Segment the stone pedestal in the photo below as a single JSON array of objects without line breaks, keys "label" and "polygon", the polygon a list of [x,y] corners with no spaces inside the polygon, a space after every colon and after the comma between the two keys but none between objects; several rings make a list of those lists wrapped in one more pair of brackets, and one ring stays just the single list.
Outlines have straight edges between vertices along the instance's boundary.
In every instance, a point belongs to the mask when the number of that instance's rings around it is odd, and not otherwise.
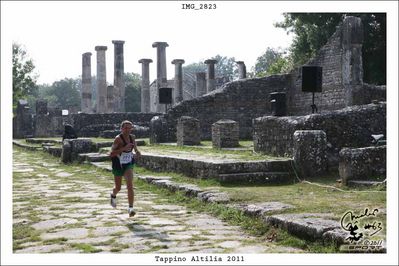
[{"label": "stone pedestal", "polygon": [[348,185],[348,181],[358,180],[365,181],[375,181],[379,182],[383,181],[386,177],[386,145],[381,146],[375,146],[360,148],[344,148],[340,151],[339,156],[339,173],[341,178],[344,185]]},{"label": "stone pedestal", "polygon": [[108,48],[105,46],[96,46],[95,49],[97,52],[97,85],[96,106],[96,112],[99,113],[106,113],[107,111],[107,94],[106,73],[106,61],[105,52]]},{"label": "stone pedestal", "polygon": [[150,105],[150,87],[149,68],[149,64],[153,62],[153,60],[151,59],[140,59],[138,62],[142,64],[142,71],[141,92],[141,112],[146,113],[147,113],[151,112]]},{"label": "stone pedestal", "polygon": [[178,146],[187,145],[200,145],[201,137],[200,123],[199,120],[188,116],[183,116],[178,119],[177,126],[177,131],[176,135],[177,139],[177,144]]},{"label": "stone pedestal", "polygon": [[234,147],[238,147],[239,145],[239,126],[238,122],[231,120],[220,120],[212,124],[212,144],[213,148],[219,148]]},{"label": "stone pedestal", "polygon": [[305,179],[309,177],[314,177],[325,174],[327,171],[328,164],[327,155],[327,140],[326,133],[321,130],[298,130],[294,132],[293,138],[294,146],[293,153],[295,166],[301,177]]},{"label": "stone pedestal", "polygon": [[167,138],[167,124],[166,119],[162,116],[155,116],[151,119],[150,124],[150,144],[166,142]]}]

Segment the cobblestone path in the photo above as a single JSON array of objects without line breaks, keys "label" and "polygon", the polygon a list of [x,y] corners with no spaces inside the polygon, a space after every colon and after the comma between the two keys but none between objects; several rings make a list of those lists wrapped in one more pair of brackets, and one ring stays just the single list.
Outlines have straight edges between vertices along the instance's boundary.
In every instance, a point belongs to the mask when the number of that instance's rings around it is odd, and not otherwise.
[{"label": "cobblestone path", "polygon": [[59,163],[56,158],[46,158],[40,153],[25,152],[19,149],[13,149],[13,245],[15,253],[86,253],[90,252],[147,253],[248,253],[302,252],[292,248],[278,246],[263,239],[245,234],[240,227],[230,225],[210,215],[190,210],[185,207],[168,203],[158,195],[140,188],[135,189],[136,199],[135,206],[137,213],[134,218],[129,218],[127,212],[127,198],[124,184],[118,196],[118,206],[114,210],[109,204],[109,196],[113,183],[111,175],[92,166],[82,165],[67,166]]}]

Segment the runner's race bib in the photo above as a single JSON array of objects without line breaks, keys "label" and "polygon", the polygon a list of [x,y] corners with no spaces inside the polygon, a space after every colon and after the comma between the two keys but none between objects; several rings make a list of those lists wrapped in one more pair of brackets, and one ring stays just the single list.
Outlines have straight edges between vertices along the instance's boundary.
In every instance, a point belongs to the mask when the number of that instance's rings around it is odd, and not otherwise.
[{"label": "runner's race bib", "polygon": [[123,164],[127,164],[132,162],[132,158],[133,154],[130,152],[122,152],[122,154],[120,156],[120,163]]}]

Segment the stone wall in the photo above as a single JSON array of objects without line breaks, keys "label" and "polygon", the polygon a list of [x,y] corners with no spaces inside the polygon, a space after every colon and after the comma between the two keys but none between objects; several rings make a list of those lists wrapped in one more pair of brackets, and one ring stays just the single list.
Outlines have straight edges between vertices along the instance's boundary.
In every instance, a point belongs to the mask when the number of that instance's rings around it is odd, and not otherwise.
[{"label": "stone wall", "polygon": [[[269,94],[273,92],[285,92],[287,97],[287,116],[311,114],[312,93],[302,93],[302,85],[301,68],[297,68],[288,74],[276,75],[260,78],[240,80],[228,83],[221,88],[201,97],[186,101],[173,107],[165,116],[169,128],[167,140],[173,142],[176,138],[175,134],[177,119],[182,116],[191,116],[200,120],[202,131],[202,139],[210,139],[211,133],[211,124],[220,119],[231,119],[239,122],[240,132],[240,138],[252,138],[252,119],[258,117],[271,114]],[[363,28],[360,18],[352,17],[347,17],[337,28],[336,32],[332,35],[328,41],[306,65],[322,66],[322,93],[315,93],[315,100],[319,113],[323,113],[354,105],[368,104],[375,100],[385,100],[385,86],[376,86],[363,84],[363,69],[362,58]]]},{"label": "stone wall", "polygon": [[372,140],[371,134],[382,134],[386,135],[386,102],[381,102],[376,104],[372,104],[349,107],[339,110],[327,112],[323,114],[316,114],[304,116],[282,117],[266,116],[254,119],[254,151],[280,156],[285,155],[290,157],[293,153],[293,135],[296,130],[323,130],[326,134],[330,153],[337,155],[340,149],[344,147],[351,147],[355,148],[369,146]]},{"label": "stone wall", "polygon": [[53,115],[49,113],[47,114],[36,114],[34,117],[34,137],[50,137],[59,136],[63,134],[64,130],[64,121],[62,115]]},{"label": "stone wall", "polygon": [[225,84],[225,86],[201,97],[182,102],[170,110],[165,116],[168,127],[168,140],[172,141],[176,141],[176,128],[177,120],[182,116],[188,116],[196,118],[200,120],[201,132],[201,139],[211,139],[211,130],[212,124],[222,119],[230,119],[238,122],[240,130],[240,138],[245,139],[252,139],[252,119],[263,115],[269,113],[271,109],[269,95],[271,92],[280,91],[284,91],[290,81],[290,75],[275,75],[269,77],[235,81]]},{"label": "stone wall", "polygon": [[81,113],[79,114],[73,114],[68,118],[70,118],[69,122],[73,127],[79,137],[96,137],[100,136],[101,132],[107,130],[119,130],[121,122],[125,120],[128,120],[132,122],[136,125],[149,128],[150,121],[153,117],[157,115],[156,113],[119,113],[97,114],[89,114]]},{"label": "stone wall", "polygon": [[386,146],[367,147],[354,149],[346,148],[342,149],[339,154],[340,155],[339,170],[340,176],[342,179],[343,184],[347,185],[348,181],[359,180],[364,181],[368,180],[375,181],[383,181],[386,177]]}]

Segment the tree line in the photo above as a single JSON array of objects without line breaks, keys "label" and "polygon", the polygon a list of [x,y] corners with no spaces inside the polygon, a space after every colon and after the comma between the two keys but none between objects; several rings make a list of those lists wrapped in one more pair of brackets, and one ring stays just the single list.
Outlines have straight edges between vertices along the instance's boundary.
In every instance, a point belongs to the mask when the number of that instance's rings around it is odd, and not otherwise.
[{"label": "tree line", "polygon": [[[265,47],[265,51],[258,57],[253,67],[247,73],[247,77],[262,77],[274,74],[287,73],[296,67],[303,65],[311,58],[315,56],[317,51],[325,44],[341,22],[347,16],[356,16],[362,19],[364,29],[363,60],[364,82],[379,85],[386,84],[386,13],[283,13],[283,21],[276,23],[275,27],[284,29],[289,34],[293,34],[293,43],[287,48]],[[80,110],[80,94],[82,88],[81,77],[75,78],[67,78],[57,81],[52,84],[37,84],[37,76],[33,60],[29,58],[26,50],[21,44],[13,43],[13,54],[12,58],[13,70],[13,109],[15,110],[18,99],[26,99],[33,110],[36,99],[44,99],[48,101],[48,105],[65,109]],[[141,102],[140,98],[141,92],[141,75],[134,73],[125,73],[126,95],[126,112],[141,112]],[[223,76],[233,80],[238,78],[238,70],[234,57],[217,55],[211,58],[219,61],[215,66],[215,76]],[[184,66],[183,71],[193,73],[206,71],[206,66],[202,61]],[[92,89],[93,99],[95,99],[96,89],[96,80],[93,76]]]}]

